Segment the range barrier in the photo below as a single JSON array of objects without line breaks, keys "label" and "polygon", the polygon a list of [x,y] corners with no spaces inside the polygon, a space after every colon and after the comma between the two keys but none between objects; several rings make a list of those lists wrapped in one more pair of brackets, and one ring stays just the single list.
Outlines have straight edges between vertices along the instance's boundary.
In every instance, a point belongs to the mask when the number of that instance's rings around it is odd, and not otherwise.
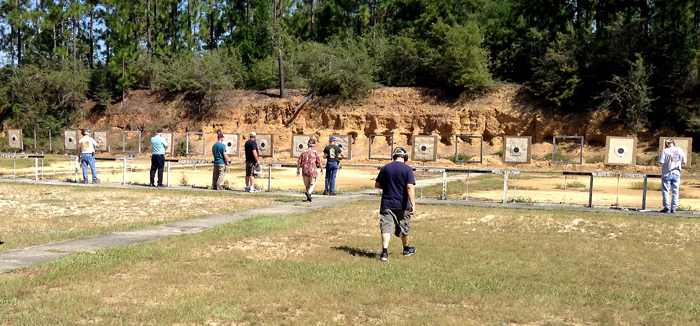
[{"label": "range barrier", "polygon": [[13,165],[13,178],[16,178],[16,160],[19,159],[34,158],[35,162],[35,180],[39,180],[39,158],[43,159],[42,160],[42,171],[43,169],[43,161],[44,155],[25,155],[19,154],[21,155],[13,154],[0,154],[0,158],[11,158],[14,160]]},{"label": "range barrier", "polygon": [[[588,207],[593,207],[594,177],[618,177],[617,190],[618,200],[615,205],[619,208],[619,192],[620,178],[636,178],[643,179],[643,192],[641,209],[645,211],[647,203],[648,178],[654,178],[658,179],[662,176],[658,174],[626,173],[616,172],[553,171],[525,170],[476,169],[460,168],[422,167],[414,166],[413,170],[419,172],[442,173],[442,199],[447,199],[447,190],[448,178],[447,173],[466,173],[466,194],[464,200],[469,201],[469,185],[472,174],[503,174],[503,203],[507,203],[509,199],[508,194],[508,181],[512,174],[516,183],[512,190],[517,191],[517,177],[524,172],[555,174],[561,173],[565,178],[564,187],[564,202],[566,202],[567,176],[586,176],[590,177]],[[195,180],[192,186],[196,188],[196,174],[198,165],[213,165],[213,161],[192,159],[166,159],[167,167],[167,186],[170,187],[171,163],[186,164],[193,164],[195,175]],[[39,162],[41,158],[42,174],[43,179],[43,163],[44,155],[18,154],[0,154],[0,158],[15,159],[14,166],[16,171],[16,159],[35,159],[34,179],[39,181]],[[290,162],[273,162],[271,163],[264,163],[260,165],[267,168],[268,192],[272,187],[272,168],[296,168],[298,164]],[[123,161],[122,174],[123,172],[122,184],[126,184],[127,162],[134,162],[134,157],[121,157],[115,158],[95,157],[95,161]],[[342,166],[351,167],[370,167],[380,169],[384,164],[355,164],[347,163]],[[80,167],[77,160],[78,156],[70,155],[70,159],[75,163],[75,181],[78,182],[78,171]],[[229,164],[243,164],[245,161],[230,161]],[[420,188],[420,198],[423,198],[423,182]],[[422,173],[421,180],[425,179],[425,173]],[[17,173],[13,171],[13,178]]]}]

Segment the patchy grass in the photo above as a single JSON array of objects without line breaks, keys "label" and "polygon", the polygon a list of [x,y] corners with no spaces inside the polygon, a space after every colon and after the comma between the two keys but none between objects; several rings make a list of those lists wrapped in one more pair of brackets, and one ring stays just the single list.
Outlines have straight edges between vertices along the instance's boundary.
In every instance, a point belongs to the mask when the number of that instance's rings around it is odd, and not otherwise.
[{"label": "patchy grass", "polygon": [[[568,189],[569,188],[578,189],[587,191],[587,184],[581,181],[576,180],[575,181],[567,182],[566,184]],[[558,183],[555,185],[555,189],[564,189],[564,185],[562,183]]]},{"label": "patchy grass", "polygon": [[569,325],[616,324],[629,325],[697,325],[700,321],[700,289],[697,285],[697,268],[700,264],[700,220],[626,214],[474,208],[447,206],[421,206],[413,221],[412,244],[419,248],[416,256],[402,257],[399,239],[391,239],[389,262],[379,263],[378,202],[361,202],[288,217],[258,217],[204,231],[148,243],[102,251],[95,254],[83,253],[62,260],[0,275],[0,324],[34,324],[45,325],[95,323],[104,324],[340,324]]},{"label": "patchy grass", "polygon": [[[649,182],[648,180],[647,185],[647,191],[661,191],[662,187],[661,182]],[[630,182],[630,189],[639,190],[643,190],[644,188],[644,183],[645,182],[641,181]]]},{"label": "patchy grass", "polygon": [[595,155],[585,159],[585,163],[590,164],[604,163],[604,156],[602,155]]},{"label": "patchy grass", "polygon": [[265,196],[242,196],[227,192],[201,191],[177,191],[161,189],[114,189],[87,187],[34,185],[29,184],[0,183],[0,209],[3,213],[0,223],[0,236],[5,243],[0,250],[8,250],[46,243],[104,233],[159,224],[209,215],[231,212],[274,203],[277,199]]}]

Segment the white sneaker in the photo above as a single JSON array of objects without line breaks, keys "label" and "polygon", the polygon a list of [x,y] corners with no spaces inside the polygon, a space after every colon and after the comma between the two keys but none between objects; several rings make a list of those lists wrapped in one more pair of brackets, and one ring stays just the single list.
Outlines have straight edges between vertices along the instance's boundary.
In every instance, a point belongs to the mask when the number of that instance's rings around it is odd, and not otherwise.
[{"label": "white sneaker", "polygon": [[253,193],[258,191],[254,188],[252,187],[251,187],[248,189],[248,192]]}]

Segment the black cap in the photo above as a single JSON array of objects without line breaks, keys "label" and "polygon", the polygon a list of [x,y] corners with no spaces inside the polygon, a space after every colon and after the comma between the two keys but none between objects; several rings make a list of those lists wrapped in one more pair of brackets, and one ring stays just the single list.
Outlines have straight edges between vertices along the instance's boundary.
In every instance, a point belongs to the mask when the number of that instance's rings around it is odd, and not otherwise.
[{"label": "black cap", "polygon": [[163,129],[159,128],[157,131],[157,133],[163,133]]}]

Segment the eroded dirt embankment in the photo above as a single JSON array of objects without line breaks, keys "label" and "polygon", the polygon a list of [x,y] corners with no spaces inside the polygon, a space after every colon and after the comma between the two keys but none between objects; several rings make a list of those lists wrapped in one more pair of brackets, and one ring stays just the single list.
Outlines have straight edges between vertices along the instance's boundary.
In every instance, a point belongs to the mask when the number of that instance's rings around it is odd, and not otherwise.
[{"label": "eroded dirt embankment", "polygon": [[169,94],[146,91],[133,91],[123,105],[115,102],[100,112],[86,105],[86,120],[80,127],[113,130],[115,135],[124,130],[147,130],[156,124],[177,132],[180,140],[187,131],[207,132],[206,144],[213,144],[217,132],[240,133],[244,141],[250,131],[273,134],[277,159],[290,158],[291,134],[307,134],[321,140],[321,145],[331,134],[349,134],[354,137],[353,157],[359,161],[368,158],[368,140],[370,134],[393,134],[395,145],[406,146],[410,141],[409,135],[425,134],[439,136],[439,157],[455,156],[455,135],[478,135],[484,138],[484,154],[491,154],[501,149],[502,135],[524,135],[533,137],[533,155],[551,152],[552,135],[584,135],[587,144],[604,145],[606,135],[628,135],[621,126],[610,123],[610,114],[603,112],[564,114],[544,110],[518,85],[506,85],[499,88],[476,94],[464,94],[457,98],[449,98],[439,91],[417,88],[383,88],[374,90],[369,97],[354,104],[336,104],[325,98],[317,98],[308,103],[297,117],[290,123],[296,106],[304,99],[305,90],[291,90],[288,98],[282,99],[255,91],[230,91],[225,93],[225,104],[218,115],[202,122],[187,118],[183,111],[197,110],[188,94]]}]

